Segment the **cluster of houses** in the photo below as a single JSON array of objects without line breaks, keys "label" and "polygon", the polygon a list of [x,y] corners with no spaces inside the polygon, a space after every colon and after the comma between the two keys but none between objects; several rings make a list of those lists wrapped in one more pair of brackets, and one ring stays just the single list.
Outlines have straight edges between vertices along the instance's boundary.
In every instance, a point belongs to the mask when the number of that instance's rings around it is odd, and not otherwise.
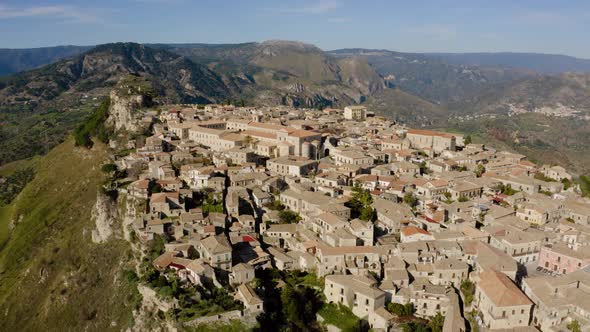
[{"label": "cluster of houses", "polygon": [[[445,317],[444,331],[466,331],[469,325],[477,324],[481,330],[522,331],[565,331],[574,320],[585,330],[590,327],[590,200],[582,197],[565,169],[557,166],[537,166],[522,155],[493,149],[481,144],[465,144],[461,135],[425,130],[410,129],[375,115],[362,106],[320,110],[283,107],[238,107],[222,105],[166,107],[153,122],[153,135],[136,144],[134,152],[117,160],[117,165],[136,177],[123,191],[139,200],[145,201],[147,208],[132,226],[140,239],[148,241],[159,235],[166,239],[166,252],[152,263],[158,270],[175,272],[183,279],[196,284],[211,282],[218,287],[232,286],[237,300],[243,302],[246,312],[255,315],[265,310],[265,300],[252,283],[258,269],[304,270],[325,279],[324,292],[327,301],[347,306],[376,331],[389,331],[395,324],[395,316],[386,309],[388,303],[413,304],[416,316],[428,319],[441,312]],[[348,202],[360,189],[370,193],[372,217],[364,221]],[[469,281],[476,286],[473,295],[461,291],[461,285]]]}]

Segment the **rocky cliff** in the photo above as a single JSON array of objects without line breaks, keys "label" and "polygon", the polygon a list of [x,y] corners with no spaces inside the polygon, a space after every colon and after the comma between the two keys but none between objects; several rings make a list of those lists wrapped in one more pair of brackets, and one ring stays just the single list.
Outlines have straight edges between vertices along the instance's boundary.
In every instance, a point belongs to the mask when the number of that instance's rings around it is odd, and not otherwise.
[{"label": "rocky cliff", "polygon": [[108,126],[112,127],[116,133],[121,132],[132,134],[137,134],[142,132],[150,125],[142,120],[146,114],[146,109],[154,105],[153,98],[157,95],[150,81],[140,76],[129,75],[122,78],[114,89],[110,92],[110,103],[109,114],[106,122]]}]

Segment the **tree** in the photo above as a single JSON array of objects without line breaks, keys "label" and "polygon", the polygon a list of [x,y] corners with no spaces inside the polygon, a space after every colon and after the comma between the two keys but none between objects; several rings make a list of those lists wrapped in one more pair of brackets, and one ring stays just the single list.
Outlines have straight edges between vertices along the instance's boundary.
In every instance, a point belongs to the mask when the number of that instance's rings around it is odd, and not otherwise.
[{"label": "tree", "polygon": [[387,310],[392,313],[398,316],[403,316],[403,312],[404,308],[402,304],[398,303],[390,302],[387,306]]},{"label": "tree", "polygon": [[579,177],[577,181],[579,183],[579,187],[584,197],[590,197],[590,176],[587,176],[583,175]]},{"label": "tree", "polygon": [[445,318],[439,311],[436,316],[432,318],[428,324],[428,326],[432,332],[442,332],[443,330],[444,322]]},{"label": "tree", "polygon": [[200,255],[198,251],[192,246],[190,246],[188,250],[188,258],[193,260],[195,259],[199,259],[200,257]]},{"label": "tree", "polygon": [[429,330],[427,326],[422,323],[418,322],[408,322],[400,325],[402,328],[403,332],[428,332]]},{"label": "tree", "polygon": [[429,172],[429,167],[428,169],[427,165],[425,161],[422,161],[420,164],[420,173],[423,174],[428,174]]},{"label": "tree", "polygon": [[98,107],[88,119],[74,130],[75,146],[81,146],[92,149],[93,143],[90,136],[95,136],[104,143],[108,143],[110,132],[106,127],[105,124],[107,118],[110,105],[110,99],[105,99]]},{"label": "tree", "polygon": [[246,135],[246,137],[244,139],[244,143],[246,146],[250,146],[250,145],[253,141],[253,140],[252,136],[248,135]]},{"label": "tree", "polygon": [[466,135],[468,136],[465,136],[463,141],[465,146],[466,145],[467,145],[472,143],[472,139],[471,135]]},{"label": "tree", "polygon": [[469,198],[468,197],[464,195],[460,195],[458,199],[459,202],[465,202],[469,201]]},{"label": "tree", "polygon": [[309,327],[314,325],[316,320],[316,314],[322,306],[322,303],[316,291],[310,287],[300,286],[294,287],[287,283],[281,292],[281,300],[283,309],[283,313],[292,330],[309,330]]},{"label": "tree", "polygon": [[415,312],[414,304],[409,302],[405,304],[396,303],[392,302],[387,305],[387,310],[396,315],[400,317],[408,317],[412,316]]},{"label": "tree", "polygon": [[107,163],[102,166],[101,170],[106,173],[111,173],[117,170],[117,166],[116,165],[111,163]]},{"label": "tree", "polygon": [[27,168],[18,170],[13,173],[5,178],[0,177],[0,186],[0,206],[11,203],[16,197],[25,187],[30,181],[32,181],[35,175],[33,168]]},{"label": "tree", "polygon": [[405,194],[403,198],[403,202],[411,207],[413,207],[415,206],[417,201],[416,200],[415,196],[410,192],[409,192]]},{"label": "tree", "polygon": [[497,185],[495,189],[496,190],[503,194],[510,196],[511,196],[518,192],[512,188],[510,184],[505,185],[500,183],[500,184]]},{"label": "tree", "polygon": [[296,212],[289,210],[281,210],[279,213],[279,218],[281,222],[282,223],[289,224],[298,223],[301,219],[301,218]]},{"label": "tree", "polygon": [[413,316],[415,312],[415,308],[413,303],[409,302],[405,304],[404,303],[404,307],[403,312],[404,316]]},{"label": "tree", "polygon": [[445,197],[447,201],[451,201],[452,195],[450,192],[446,191],[447,192],[444,192],[443,196]]},{"label": "tree", "polygon": [[484,165],[482,164],[478,164],[476,170],[474,172],[477,177],[480,177],[484,174],[486,170]]},{"label": "tree", "polygon": [[375,213],[372,207],[373,199],[370,193],[366,190],[365,190],[357,184],[353,188],[353,192],[351,200],[346,205],[351,208],[351,213],[353,217],[357,217],[362,220],[369,221],[373,221],[375,218]]},{"label": "tree", "polygon": [[283,203],[279,200],[276,199],[271,202],[264,205],[267,208],[271,210],[280,211],[285,210],[285,207]]},{"label": "tree", "polygon": [[366,221],[373,221],[375,218],[375,211],[370,207],[364,207],[360,212],[359,219]]},{"label": "tree", "polygon": [[572,322],[567,325],[567,327],[570,331],[575,332],[580,332],[582,331],[578,321],[577,320],[573,320]]},{"label": "tree", "polygon": [[474,298],[475,291],[475,287],[474,283],[467,279],[461,282],[460,289],[464,297],[465,301],[465,306],[469,306],[472,302]]},{"label": "tree", "polygon": [[572,184],[571,180],[570,180],[566,178],[562,179],[561,181],[564,186],[564,190],[568,190],[571,186],[572,188]]}]

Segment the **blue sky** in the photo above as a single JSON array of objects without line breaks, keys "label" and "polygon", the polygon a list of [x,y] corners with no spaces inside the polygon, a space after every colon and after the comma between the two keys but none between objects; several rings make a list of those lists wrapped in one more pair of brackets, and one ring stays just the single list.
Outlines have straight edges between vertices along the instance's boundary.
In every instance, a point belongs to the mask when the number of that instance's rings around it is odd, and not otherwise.
[{"label": "blue sky", "polygon": [[54,1],[0,0],[0,48],[14,48],[48,46],[69,44],[88,45],[117,41],[163,42],[228,43],[281,39],[296,40],[312,43],[326,50],[349,47],[378,48],[410,52],[464,52],[499,51],[557,53],[590,58],[590,46],[588,34],[590,30],[590,1],[558,0],[429,1],[425,0],[402,1],[392,0],[303,0],[299,1],[263,0],[111,0],[95,1],[59,0]]}]

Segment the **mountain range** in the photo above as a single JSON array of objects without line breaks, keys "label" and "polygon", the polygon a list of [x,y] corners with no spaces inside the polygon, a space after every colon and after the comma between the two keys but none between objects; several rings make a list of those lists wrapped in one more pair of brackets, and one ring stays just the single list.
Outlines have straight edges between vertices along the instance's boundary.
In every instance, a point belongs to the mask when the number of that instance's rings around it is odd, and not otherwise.
[{"label": "mountain range", "polygon": [[[552,117],[554,125],[566,125],[587,115],[590,108],[588,85],[588,60],[553,55],[514,53],[433,54],[405,53],[385,50],[351,49],[324,51],[315,46],[299,42],[274,40],[270,41],[236,44],[155,44],[113,43],[94,47],[76,46],[24,50],[0,50],[0,67],[4,73],[33,68],[0,78],[0,164],[49,151],[101,101],[121,76],[130,73],[143,76],[152,82],[161,103],[179,102],[194,103],[227,102],[256,105],[287,105],[301,107],[340,107],[350,104],[365,103],[375,112],[414,126],[462,130],[482,139],[489,139],[482,127],[484,122],[511,116],[513,120],[538,112],[567,112],[567,117]],[[532,147],[514,143],[514,139],[497,134],[498,143],[536,156],[548,154],[528,151],[540,148],[563,150],[549,134],[539,137],[539,128],[529,127],[519,129],[519,135],[535,137]],[[579,150],[573,158],[560,158],[580,172],[587,172],[587,166],[577,164]],[[586,134],[582,127],[576,134]],[[554,159],[542,157],[540,161]]]},{"label": "mountain range", "polygon": [[[28,171],[31,177],[7,205],[0,204],[0,325],[7,330],[89,330],[167,330],[170,326],[151,325],[157,320],[167,324],[164,312],[142,315],[141,305],[159,302],[155,292],[141,286],[136,270],[139,259],[147,265],[164,250],[164,242],[153,241],[148,247],[142,247],[129,229],[136,219],[136,213],[147,208],[141,200],[110,201],[104,193],[105,185],[121,180],[117,171],[112,172],[109,148],[98,139],[91,149],[76,147],[69,134],[82,123],[103,121],[90,116],[113,91],[131,93],[140,90],[156,103],[231,103],[251,105],[286,105],[308,107],[340,107],[351,104],[363,104],[376,113],[412,126],[456,131],[473,136],[473,142],[523,153],[536,162],[562,165],[577,175],[590,173],[590,75],[584,72],[584,60],[559,57],[561,63],[552,67],[548,57],[532,55],[531,61],[507,62],[491,55],[410,54],[381,50],[351,49],[324,52],[315,46],[291,41],[269,41],[258,43],[230,44],[157,44],[117,43],[88,47],[71,47],[28,50],[0,50],[0,67],[7,75],[0,78],[0,181]],[[110,221],[112,234],[105,242],[93,240],[99,225]],[[120,84],[122,77],[134,79]],[[127,82],[140,82],[132,88]],[[515,61],[526,55],[514,55]]]}]

